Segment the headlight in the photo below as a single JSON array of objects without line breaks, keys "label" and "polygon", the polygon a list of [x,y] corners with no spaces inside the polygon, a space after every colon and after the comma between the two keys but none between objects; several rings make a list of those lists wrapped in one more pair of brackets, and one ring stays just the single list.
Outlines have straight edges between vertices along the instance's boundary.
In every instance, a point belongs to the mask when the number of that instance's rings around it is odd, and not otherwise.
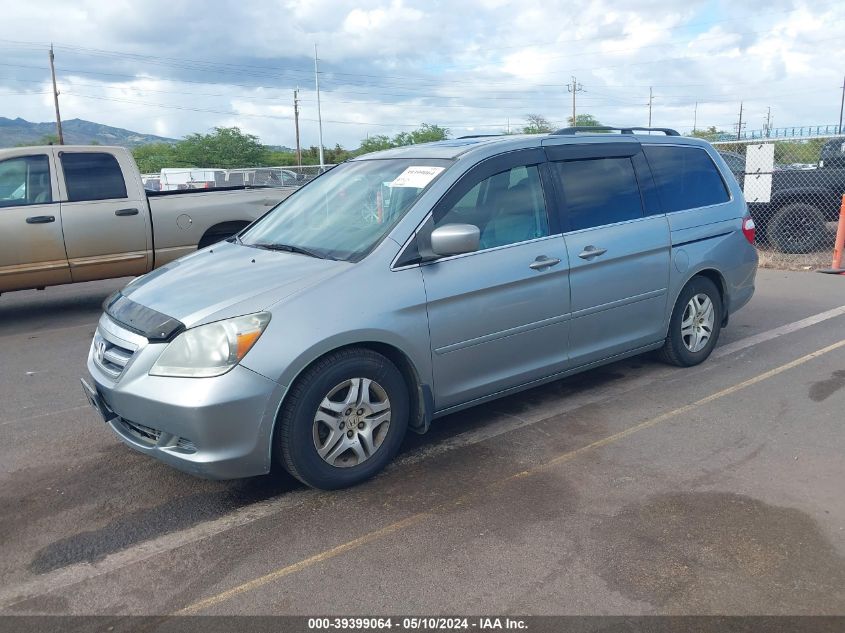
[{"label": "headlight", "polygon": [[149,373],[155,376],[188,377],[210,377],[222,375],[238,364],[260,337],[270,320],[270,313],[263,312],[212,323],[187,330],[170,343],[155,363]]}]

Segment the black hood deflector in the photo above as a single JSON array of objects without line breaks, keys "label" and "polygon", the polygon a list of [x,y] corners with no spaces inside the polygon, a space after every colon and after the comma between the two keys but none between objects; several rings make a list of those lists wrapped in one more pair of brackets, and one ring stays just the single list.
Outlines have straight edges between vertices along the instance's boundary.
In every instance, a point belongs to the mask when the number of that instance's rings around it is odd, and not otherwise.
[{"label": "black hood deflector", "polygon": [[108,297],[103,304],[103,309],[109,317],[124,327],[154,342],[165,342],[169,341],[186,329],[184,324],[178,320],[135,302],[118,291]]}]

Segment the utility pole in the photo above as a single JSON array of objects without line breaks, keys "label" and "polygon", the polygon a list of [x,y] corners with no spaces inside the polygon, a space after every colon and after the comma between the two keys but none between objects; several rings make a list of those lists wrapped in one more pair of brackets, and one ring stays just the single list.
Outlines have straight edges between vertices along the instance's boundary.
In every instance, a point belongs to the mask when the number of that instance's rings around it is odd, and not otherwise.
[{"label": "utility pole", "polygon": [[838,133],[841,134],[843,133],[843,109],[845,109],[845,78],[843,79],[842,94],[840,109],[840,115],[839,120]]},{"label": "utility pole", "polygon": [[652,114],[653,94],[653,90],[651,86],[649,88],[648,117],[648,127],[651,127],[652,123]]},{"label": "utility pole", "polygon": [[296,157],[298,166],[302,167],[301,154],[299,120],[299,101],[298,97],[299,89],[298,86],[294,91],[294,107],[295,121],[296,143]]},{"label": "utility pole", "polygon": [[697,129],[697,109],[698,103],[696,100],[694,107],[694,119],[693,129],[692,131],[694,135]]},{"label": "utility pole", "polygon": [[51,71],[53,91],[56,119],[56,123],[58,142],[61,146],[64,144],[62,127],[58,99],[59,93],[57,89],[54,61],[53,45],[51,44],[49,54],[49,58]]},{"label": "utility pole", "polygon": [[764,127],[765,135],[768,139],[771,133],[771,108],[770,105],[767,109],[767,113],[766,120]]},{"label": "utility pole", "polygon": [[740,106],[738,123],[737,124],[737,141],[741,140],[742,127],[743,125],[742,121],[743,107],[743,103],[741,102]]},{"label": "utility pole", "polygon": [[321,171],[324,167],[323,138],[322,129],[321,108],[319,82],[319,73],[318,62],[317,45],[316,42],[314,46],[315,54],[315,82],[317,99],[318,113],[319,143],[319,155]]},{"label": "utility pole", "polygon": [[576,107],[576,93],[583,91],[583,86],[577,83],[576,77],[572,76],[572,83],[567,85],[568,90],[572,95],[572,126],[577,126]]}]

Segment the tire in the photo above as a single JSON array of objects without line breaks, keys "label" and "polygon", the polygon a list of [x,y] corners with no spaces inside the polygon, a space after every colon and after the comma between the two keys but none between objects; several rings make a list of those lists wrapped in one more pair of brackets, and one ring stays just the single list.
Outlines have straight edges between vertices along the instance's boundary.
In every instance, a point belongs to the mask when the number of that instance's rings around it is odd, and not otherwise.
[{"label": "tire", "polygon": [[391,361],[374,351],[363,348],[348,348],[330,354],[319,360],[295,382],[280,413],[275,436],[274,457],[281,466],[306,485],[326,490],[349,487],[369,479],[383,469],[397,453],[407,429],[409,414],[409,391],[401,373]]},{"label": "tire", "polygon": [[807,253],[822,249],[825,245],[827,230],[824,216],[820,210],[810,204],[800,203],[795,203],[779,208],[769,221],[766,230],[766,236],[768,243],[781,252],[789,254],[800,254]]},{"label": "tire", "polygon": [[197,246],[197,251],[207,247],[222,241],[231,235],[220,234],[216,233],[206,233],[201,239]]},{"label": "tire", "polygon": [[[679,295],[671,316],[668,335],[659,355],[664,362],[681,367],[688,367],[696,365],[707,359],[718,341],[724,313],[721,296],[715,284],[709,279],[700,276],[692,278]],[[712,308],[712,315],[707,316],[707,311],[695,313],[695,309],[701,310],[706,304],[704,297]],[[697,330],[702,337],[709,324],[709,333],[705,342],[695,338]],[[695,320],[700,317],[704,322],[700,328]],[[686,325],[691,317],[692,327]],[[693,308],[694,297],[697,308]]]},{"label": "tire", "polygon": [[246,227],[248,223],[237,221],[220,223],[212,227],[202,236],[198,244],[197,249],[199,250],[224,240],[238,233]]}]

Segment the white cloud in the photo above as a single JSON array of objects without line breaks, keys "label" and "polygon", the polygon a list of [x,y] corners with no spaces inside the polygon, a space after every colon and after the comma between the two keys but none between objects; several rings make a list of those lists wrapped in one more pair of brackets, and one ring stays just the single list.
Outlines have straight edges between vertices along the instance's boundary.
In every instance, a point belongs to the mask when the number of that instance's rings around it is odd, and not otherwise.
[{"label": "white cloud", "polygon": [[45,42],[55,41],[63,115],[174,137],[234,123],[271,144],[293,145],[292,89],[301,86],[303,144],[317,144],[316,103],[313,87],[313,44],[319,43],[325,144],[352,147],[367,134],[392,134],[425,121],[452,127],[455,133],[498,131],[507,125],[518,126],[527,112],[540,113],[562,124],[572,109],[566,84],[574,74],[585,90],[578,94],[579,110],[616,124],[645,124],[649,85],[654,91],[653,123],[690,129],[697,101],[699,124],[731,128],[742,100],[751,128],[759,126],[768,105],[781,125],[822,124],[836,122],[842,69],[835,65],[845,26],[845,4],[832,0],[773,0],[763,12],[756,5],[705,0],[469,0],[459,3],[431,0],[297,0],[256,3],[212,3],[198,11],[194,5],[163,0],[82,0],[78,2],[14,3],[4,9],[4,36],[38,46],[0,41],[0,116],[52,120],[50,94],[17,95],[48,92]]}]

